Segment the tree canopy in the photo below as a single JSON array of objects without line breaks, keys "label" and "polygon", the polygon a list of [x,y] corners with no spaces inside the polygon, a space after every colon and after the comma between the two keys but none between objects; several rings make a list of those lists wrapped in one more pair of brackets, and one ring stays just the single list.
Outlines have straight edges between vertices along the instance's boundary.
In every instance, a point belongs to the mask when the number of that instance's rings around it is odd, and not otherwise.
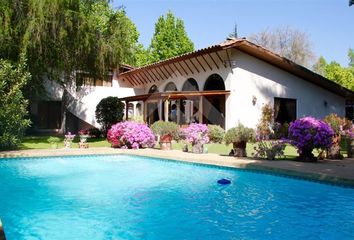
[{"label": "tree canopy", "polygon": [[56,79],[64,86],[69,76],[74,70],[82,70],[90,73],[95,76],[103,76],[109,69],[117,67],[121,62],[134,63],[134,52],[137,48],[138,33],[136,27],[126,15],[124,9],[113,10],[108,0],[53,0],[49,1],[39,0],[0,0],[0,24],[4,27],[0,28],[0,58],[9,59],[14,62],[19,62],[21,53],[28,59],[28,69],[33,77],[28,85],[32,96],[36,89],[41,87],[44,78]]},{"label": "tree canopy", "polygon": [[155,25],[155,31],[149,47],[150,56],[149,57],[149,62],[154,62],[162,60],[183,54],[194,50],[194,45],[186,33],[183,20],[178,18],[176,19],[173,13],[170,11],[164,16],[160,16],[157,21]]},{"label": "tree canopy", "polygon": [[249,40],[268,49],[277,53],[282,56],[287,58],[301,65],[305,66],[309,66],[314,57],[314,56],[308,34],[299,30],[287,26],[283,27],[280,27],[276,29],[270,29],[264,30],[258,33],[253,34],[249,36]]},{"label": "tree canopy", "polygon": [[354,53],[353,49],[349,49],[348,54],[349,62],[348,67],[343,67],[338,63],[336,61],[332,61],[328,64],[325,59],[321,56],[318,60],[313,67],[313,70],[318,73],[335,82],[353,91],[354,91]]}]

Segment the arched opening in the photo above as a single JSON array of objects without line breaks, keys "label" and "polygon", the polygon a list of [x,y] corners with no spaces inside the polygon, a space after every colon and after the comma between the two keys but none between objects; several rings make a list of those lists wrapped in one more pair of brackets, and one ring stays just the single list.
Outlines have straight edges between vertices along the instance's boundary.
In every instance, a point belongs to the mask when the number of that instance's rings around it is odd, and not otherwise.
[{"label": "arched opening", "polygon": [[[180,120],[181,124],[188,124],[196,121],[196,117],[195,114],[197,106],[199,106],[199,98],[195,98],[197,99],[192,99],[180,100]],[[182,89],[182,91],[199,91],[199,87],[197,81],[192,78],[188,78],[184,83]]]},{"label": "arched opening", "polygon": [[154,93],[158,92],[158,87],[156,85],[152,85],[149,90],[148,93]]},{"label": "arched opening", "polygon": [[177,91],[177,87],[176,86],[173,82],[169,82],[165,87],[164,91],[166,92],[169,91]]},{"label": "arched opening", "polygon": [[[147,110],[147,123],[150,124],[154,123],[154,122],[159,120],[160,118],[158,108],[158,102],[149,102],[146,104]],[[155,85],[152,85],[150,88],[148,93],[150,94],[159,92],[158,89],[159,88]]]},{"label": "arched opening", "polygon": [[186,80],[183,85],[182,90],[183,91],[199,91],[199,87],[197,81],[195,79],[191,78],[190,78]]},{"label": "arched opening", "polygon": [[[204,115],[203,118],[203,122],[207,123],[208,124],[212,124],[219,125],[224,128],[225,126],[225,100],[226,100],[224,95],[219,95],[221,96],[213,97],[205,97],[204,99],[203,110]],[[224,81],[220,75],[216,74],[211,74],[208,78],[205,83],[204,87],[204,91],[223,91],[225,90],[225,86]]]},{"label": "arched opening", "polygon": [[220,75],[216,74],[213,74],[209,76],[205,83],[204,88],[205,91],[214,90],[225,90],[225,86],[224,81]]}]

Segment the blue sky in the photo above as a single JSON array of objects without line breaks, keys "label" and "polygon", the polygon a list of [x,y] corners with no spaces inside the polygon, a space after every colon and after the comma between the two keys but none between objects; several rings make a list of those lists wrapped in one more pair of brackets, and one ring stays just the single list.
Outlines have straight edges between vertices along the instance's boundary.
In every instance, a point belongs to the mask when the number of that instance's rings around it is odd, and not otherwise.
[{"label": "blue sky", "polygon": [[354,5],[350,7],[348,5],[349,0],[228,0],[118,0],[114,0],[112,4],[116,7],[124,5],[127,14],[136,25],[140,34],[140,42],[148,46],[154,31],[154,25],[158,17],[170,10],[178,17],[184,20],[187,33],[194,43],[196,49],[219,43],[224,40],[233,29],[237,21],[239,37],[246,37],[253,33],[269,28],[273,28],[287,25],[308,33],[315,53],[317,57],[324,56],[327,61],[331,60],[335,60],[345,66],[348,64],[347,52],[349,48],[354,48]]}]

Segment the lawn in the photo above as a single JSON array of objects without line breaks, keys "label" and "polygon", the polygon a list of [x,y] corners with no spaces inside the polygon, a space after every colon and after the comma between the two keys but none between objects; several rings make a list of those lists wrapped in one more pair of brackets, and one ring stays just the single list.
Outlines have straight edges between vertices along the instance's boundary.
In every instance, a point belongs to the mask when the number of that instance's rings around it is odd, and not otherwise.
[{"label": "lawn", "polygon": [[[49,136],[26,136],[23,141],[20,147],[21,150],[30,149],[48,149],[52,148],[51,144],[48,142]],[[227,146],[224,144],[216,144],[206,144],[206,147],[209,153],[214,153],[222,155],[228,155],[231,150],[232,145]],[[89,138],[88,141],[90,147],[110,147],[110,145],[105,138]],[[287,145],[285,149],[285,159],[290,160],[288,159],[293,159],[298,155],[296,150],[293,146]],[[251,143],[247,143],[247,155],[252,156],[254,149],[255,144]],[[175,150],[182,150],[183,144],[182,142],[173,142],[172,147]],[[79,138],[75,138],[73,142],[73,148],[78,148],[79,146],[78,141],[79,143]],[[58,148],[63,148],[64,146],[63,142],[65,137],[59,137],[61,140],[59,144],[58,143]],[[345,145],[344,143],[341,143],[341,148],[344,150],[340,152],[346,156]],[[159,150],[159,144],[156,144],[155,148]],[[317,156],[318,153],[315,149],[313,153]],[[192,148],[189,146],[189,150]]]},{"label": "lawn", "polygon": [[[21,150],[28,149],[48,149],[52,148],[48,140],[50,136],[26,136],[23,141],[20,147]],[[214,153],[222,155],[228,155],[231,150],[232,145],[227,146],[224,144],[216,144],[206,144],[206,149],[207,147],[209,153]],[[90,147],[110,147],[110,145],[105,138],[91,138],[87,140]],[[296,149],[291,146],[286,146],[285,152],[286,158],[295,158],[297,154]],[[183,144],[182,142],[174,142],[172,146],[174,150],[182,150]],[[248,156],[252,156],[254,144],[248,143],[247,146],[247,152]],[[73,143],[73,148],[79,148],[79,139],[76,137]],[[58,143],[58,148],[63,148],[64,146],[63,142],[65,137],[59,137],[61,140],[59,144]],[[159,150],[159,144],[156,144],[155,148]],[[191,146],[188,148],[191,149]]]}]

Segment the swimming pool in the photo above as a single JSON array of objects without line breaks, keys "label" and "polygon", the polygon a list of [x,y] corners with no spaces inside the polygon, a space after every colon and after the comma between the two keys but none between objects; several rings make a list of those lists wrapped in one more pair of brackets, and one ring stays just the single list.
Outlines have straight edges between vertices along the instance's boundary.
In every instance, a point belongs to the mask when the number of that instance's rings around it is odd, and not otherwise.
[{"label": "swimming pool", "polygon": [[[9,240],[36,239],[54,240],[61,239],[354,239],[354,189],[248,171],[213,167],[125,155],[109,155],[107,156],[95,156],[5,159],[0,160],[0,214]],[[233,182],[229,185],[220,185],[216,182],[221,178],[227,178]]]}]

